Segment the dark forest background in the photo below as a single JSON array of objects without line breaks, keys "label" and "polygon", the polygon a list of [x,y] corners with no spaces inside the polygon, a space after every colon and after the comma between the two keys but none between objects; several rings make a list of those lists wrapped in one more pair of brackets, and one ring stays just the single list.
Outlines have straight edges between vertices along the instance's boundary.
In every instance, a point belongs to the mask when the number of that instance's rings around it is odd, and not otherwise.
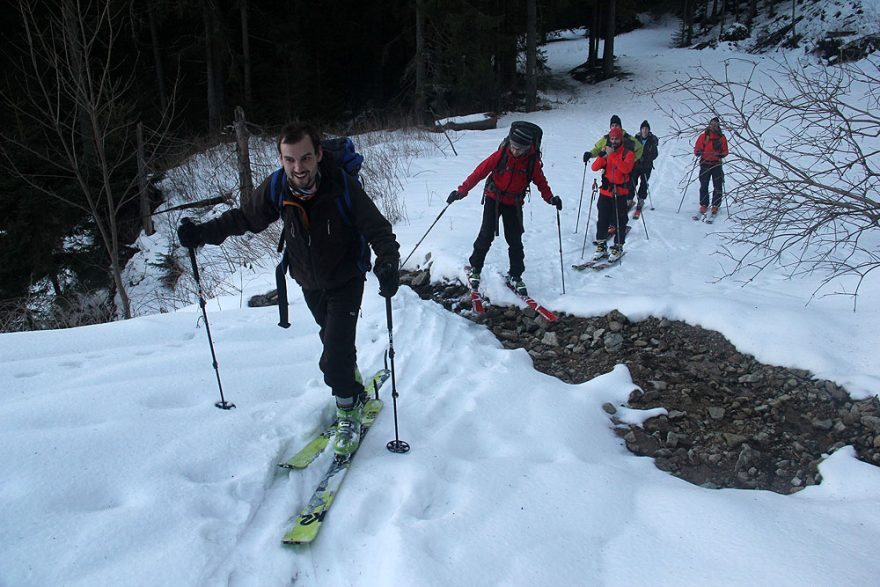
[{"label": "dark forest background", "polygon": [[[596,73],[575,78],[590,81],[614,74],[611,60],[602,61],[598,40],[638,26],[637,12],[677,13],[688,26],[729,13],[749,13],[756,0],[596,0],[386,0],[381,2],[273,0],[11,0],[0,21],[2,37],[0,95],[0,302],[17,306],[37,294],[60,301],[72,290],[124,289],[118,278],[127,257],[126,247],[140,231],[138,195],[146,188],[139,180],[139,171],[155,175],[193,152],[232,138],[229,132],[235,107],[242,107],[253,130],[270,133],[293,118],[312,120],[337,133],[354,133],[381,127],[433,124],[434,118],[474,112],[531,109],[524,70],[529,28],[533,30],[540,46],[549,31],[586,26],[593,38],[584,60]],[[540,50],[532,53],[536,63],[532,84],[543,84]]]}]

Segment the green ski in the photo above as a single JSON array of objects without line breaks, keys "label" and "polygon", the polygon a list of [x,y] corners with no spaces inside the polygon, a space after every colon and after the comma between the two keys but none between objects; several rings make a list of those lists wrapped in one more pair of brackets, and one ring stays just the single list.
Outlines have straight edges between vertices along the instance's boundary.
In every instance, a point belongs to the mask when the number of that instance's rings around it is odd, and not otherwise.
[{"label": "green ski", "polygon": [[[296,518],[291,529],[283,536],[282,541],[287,544],[297,544],[310,543],[315,539],[330,508],[357,451],[346,457],[336,457],[333,461],[305,507]],[[382,400],[370,399],[364,407],[361,435],[361,445],[383,405]]]},{"label": "green ski", "polygon": [[[329,444],[330,440],[335,433],[336,425],[335,419],[309,443],[293,456],[286,461],[279,464],[279,467],[293,469],[303,469],[307,467],[322,454]],[[385,369],[380,369],[370,380],[365,387],[365,393],[371,398],[375,398],[378,391],[386,380],[390,377],[390,373]]]}]

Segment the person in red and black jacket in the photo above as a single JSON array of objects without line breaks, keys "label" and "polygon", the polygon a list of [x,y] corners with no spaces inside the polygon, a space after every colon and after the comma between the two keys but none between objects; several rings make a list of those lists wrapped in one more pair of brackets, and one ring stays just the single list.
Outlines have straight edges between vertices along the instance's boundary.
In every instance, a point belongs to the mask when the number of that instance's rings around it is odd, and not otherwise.
[{"label": "person in red and black jacket", "polygon": [[[620,128],[614,127],[608,132],[609,142],[602,149],[592,165],[592,171],[604,170],[597,205],[598,214],[595,245],[597,250],[592,259],[597,261],[607,255],[612,262],[617,260],[623,254],[628,216],[627,200],[630,196],[631,185],[630,176],[635,163],[635,153],[624,145],[624,134]],[[608,233],[615,211],[617,216],[615,222],[614,243],[609,253],[606,248],[606,242],[609,237]]]},{"label": "person in red and black jacket", "polygon": [[541,159],[535,151],[534,138],[521,128],[513,128],[505,144],[481,163],[456,190],[451,192],[447,200],[448,205],[465,197],[480,181],[489,176],[484,188],[482,223],[469,260],[471,271],[469,279],[475,289],[479,287],[480,272],[497,231],[499,215],[503,221],[505,239],[508,245],[509,259],[508,280],[515,290],[522,295],[528,295],[522,276],[525,269],[522,236],[524,229],[522,209],[525,198],[525,193],[531,182],[535,184],[546,202],[562,210],[562,201],[558,196],[554,196],[543,173]]},{"label": "person in red and black jacket", "polygon": [[714,116],[710,121],[705,131],[699,135],[694,147],[694,154],[699,158],[700,168],[699,180],[700,184],[699,194],[700,198],[700,214],[705,214],[709,205],[708,183],[711,176],[713,187],[713,192],[711,214],[717,214],[722,200],[723,172],[722,159],[728,155],[728,147],[726,138],[720,130],[720,120]]}]

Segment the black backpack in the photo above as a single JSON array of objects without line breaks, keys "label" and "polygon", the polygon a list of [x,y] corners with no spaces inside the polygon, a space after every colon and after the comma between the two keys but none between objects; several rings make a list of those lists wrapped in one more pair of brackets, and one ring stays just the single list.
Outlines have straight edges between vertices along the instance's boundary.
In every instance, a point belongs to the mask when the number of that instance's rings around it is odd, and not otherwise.
[{"label": "black backpack", "polygon": [[502,150],[502,155],[498,164],[490,176],[488,190],[494,192],[494,174],[505,169],[508,161],[508,152],[507,148],[510,142],[510,136],[517,130],[519,134],[531,137],[531,144],[533,148],[530,153],[527,168],[527,183],[526,192],[530,193],[530,188],[535,164],[541,157],[541,150],[543,131],[538,125],[527,121],[514,121],[511,125],[508,136],[503,139],[499,145],[499,150]]},{"label": "black backpack", "polygon": [[[325,156],[330,156],[339,168],[343,180],[344,194],[336,199],[335,204],[346,226],[354,226],[352,206],[348,182],[353,181],[362,186],[359,175],[364,158],[356,149],[350,137],[338,137],[320,141]],[[282,257],[276,269],[276,281],[279,309],[279,326],[286,328],[290,327],[286,281],[288,263],[284,243],[284,236],[282,233],[277,249]],[[284,169],[280,168],[271,177],[269,197],[280,212],[283,206],[284,194]],[[370,271],[369,251],[365,236],[359,233],[359,256],[358,267],[365,272]]]}]

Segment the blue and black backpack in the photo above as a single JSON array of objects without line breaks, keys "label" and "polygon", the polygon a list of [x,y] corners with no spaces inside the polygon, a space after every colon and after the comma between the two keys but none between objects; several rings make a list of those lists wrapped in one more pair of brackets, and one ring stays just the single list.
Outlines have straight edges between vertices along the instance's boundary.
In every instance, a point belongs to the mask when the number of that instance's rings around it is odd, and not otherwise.
[{"label": "blue and black backpack", "polygon": [[[321,145],[324,155],[331,157],[340,169],[344,185],[343,195],[336,199],[335,203],[345,225],[350,227],[354,226],[353,210],[348,182],[353,181],[362,187],[359,175],[364,159],[357,151],[350,137],[339,137],[322,140]],[[277,249],[282,257],[276,269],[276,281],[279,309],[279,326],[286,328],[290,327],[286,282],[286,277],[289,266],[282,233]],[[273,173],[270,184],[269,197],[281,213],[285,191],[285,176],[283,168]],[[366,239],[358,230],[358,268],[365,273],[370,270],[370,255]]]}]

